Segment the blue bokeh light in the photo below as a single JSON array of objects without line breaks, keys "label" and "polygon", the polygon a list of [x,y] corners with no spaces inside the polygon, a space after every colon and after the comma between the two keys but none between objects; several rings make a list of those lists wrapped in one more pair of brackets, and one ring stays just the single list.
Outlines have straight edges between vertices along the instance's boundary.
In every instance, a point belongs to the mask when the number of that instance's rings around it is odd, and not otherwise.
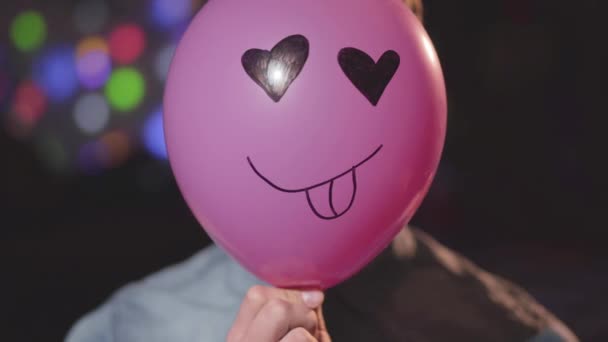
[{"label": "blue bokeh light", "polygon": [[174,27],[171,33],[171,41],[177,45],[181,40],[183,36],[186,32],[189,26],[189,22],[185,22],[180,24],[179,24]]},{"label": "blue bokeh light", "polygon": [[52,102],[61,102],[66,100],[72,96],[78,89],[78,78],[76,70],[75,57],[75,53],[74,48],[67,46],[60,46],[51,49],[42,54],[33,65],[33,77],[37,84],[40,85]]},{"label": "blue bokeh light", "polygon": [[143,130],[143,143],[149,153],[154,157],[161,160],[168,160],[168,155],[165,140],[163,122],[163,118],[162,109],[159,109],[149,116],[144,125]]},{"label": "blue bokeh light", "polygon": [[170,29],[187,21],[191,17],[192,7],[191,0],[152,0],[151,9],[151,17],[154,23],[162,29]]},{"label": "blue bokeh light", "polygon": [[87,174],[91,175],[95,175],[100,174],[103,168],[103,160],[108,158],[107,156],[109,153],[106,147],[98,141],[93,141],[85,144],[81,146],[78,152],[78,157],[77,162],[80,169]]}]

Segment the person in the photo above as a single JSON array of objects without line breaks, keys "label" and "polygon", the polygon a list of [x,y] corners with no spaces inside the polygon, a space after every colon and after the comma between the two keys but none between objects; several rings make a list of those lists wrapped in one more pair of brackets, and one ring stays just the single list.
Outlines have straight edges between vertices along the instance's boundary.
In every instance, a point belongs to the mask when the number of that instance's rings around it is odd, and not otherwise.
[{"label": "person", "polygon": [[[579,340],[564,324],[517,285],[483,270],[468,260],[445,247],[420,230],[413,227],[404,227],[388,248],[355,276],[325,293],[277,289],[265,284],[247,272],[217,246],[208,247],[185,261],[122,288],[99,308],[81,318],[68,332],[66,342],[172,341],[285,342],[308,341],[482,341],[571,342]],[[422,0],[404,0],[407,5],[422,19]]]}]

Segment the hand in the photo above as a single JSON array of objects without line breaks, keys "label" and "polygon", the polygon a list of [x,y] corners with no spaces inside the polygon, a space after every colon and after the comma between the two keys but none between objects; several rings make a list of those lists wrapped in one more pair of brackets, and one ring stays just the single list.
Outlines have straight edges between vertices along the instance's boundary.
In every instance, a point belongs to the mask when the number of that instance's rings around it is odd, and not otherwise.
[{"label": "hand", "polygon": [[228,335],[227,342],[332,342],[326,329],[321,310],[321,306],[324,299],[323,293],[318,291],[306,292],[279,289],[254,285],[248,292],[241,306],[234,323]]}]

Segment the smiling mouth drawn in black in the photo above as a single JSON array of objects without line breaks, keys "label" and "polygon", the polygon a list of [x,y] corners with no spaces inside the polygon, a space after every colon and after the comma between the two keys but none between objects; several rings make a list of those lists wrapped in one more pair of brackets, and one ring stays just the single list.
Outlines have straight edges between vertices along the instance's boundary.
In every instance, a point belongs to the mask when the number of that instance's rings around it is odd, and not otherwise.
[{"label": "smiling mouth drawn in black", "polygon": [[[275,184],[257,170],[250,157],[247,157],[247,161],[254,172],[269,185],[277,190],[287,193],[305,193],[307,200],[309,206],[315,215],[320,218],[326,220],[332,220],[340,217],[350,210],[354,202],[357,190],[356,169],[364,164],[371,159],[382,149],[383,145],[380,145],[377,149],[366,158],[346,171],[332,178],[317,184],[308,187],[297,189],[288,189],[280,187]],[[334,182],[342,177],[349,175],[350,173],[352,180],[352,191],[349,202],[346,208],[340,211],[337,211],[334,204]],[[329,184],[329,205],[333,215],[323,215],[313,204],[310,193],[314,189],[320,188]]]}]

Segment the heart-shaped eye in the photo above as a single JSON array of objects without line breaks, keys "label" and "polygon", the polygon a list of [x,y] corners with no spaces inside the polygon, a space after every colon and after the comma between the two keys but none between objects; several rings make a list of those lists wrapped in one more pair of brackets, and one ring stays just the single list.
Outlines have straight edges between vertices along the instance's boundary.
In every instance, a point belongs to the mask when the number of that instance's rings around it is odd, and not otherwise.
[{"label": "heart-shaped eye", "polygon": [[398,69],[400,62],[400,56],[394,51],[390,50],[385,52],[380,58],[377,63],[366,53],[355,48],[344,48],[339,52],[338,59],[340,66],[348,78],[363,95],[376,107],[383,93]]},{"label": "heart-shaped eye", "polygon": [[309,44],[307,39],[301,35],[293,35],[285,38],[275,45],[270,51],[258,49],[251,49],[245,52],[242,57],[242,65],[249,76],[276,102],[280,100],[291,84],[300,73],[308,57],[309,51]]}]

